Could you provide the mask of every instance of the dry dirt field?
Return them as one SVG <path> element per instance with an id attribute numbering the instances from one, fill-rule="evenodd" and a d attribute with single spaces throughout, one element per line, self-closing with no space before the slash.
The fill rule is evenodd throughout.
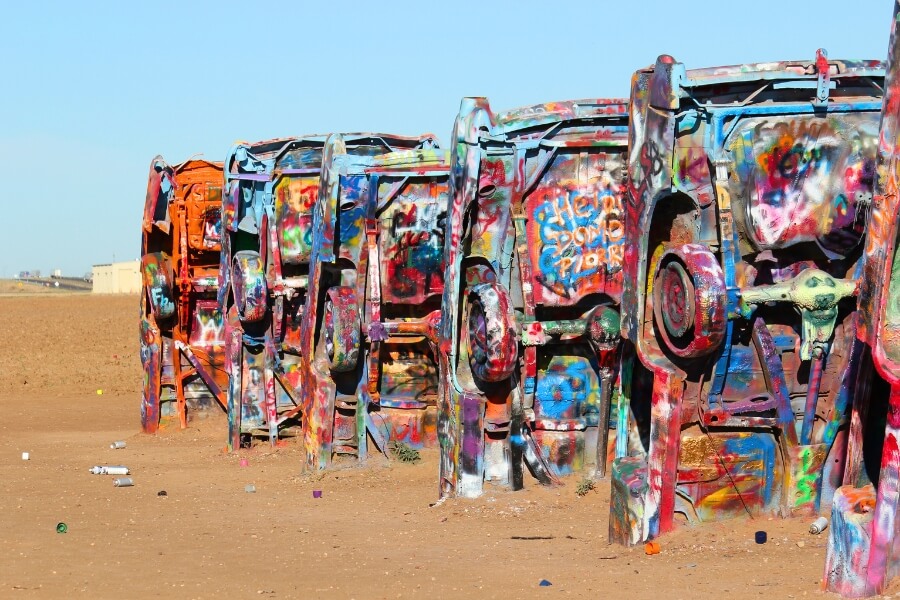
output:
<path id="1" fill-rule="evenodd" d="M 653 556 L 607 543 L 609 484 L 603 483 L 585 497 L 576 496 L 574 480 L 560 489 L 543 489 L 531 482 L 521 493 L 494 491 L 475 501 L 451 500 L 435 507 L 437 459 L 433 452 L 416 465 L 374 463 L 366 470 L 348 466 L 323 474 L 302 474 L 300 449 L 293 441 L 273 450 L 264 445 L 235 454 L 224 453 L 225 422 L 221 414 L 197 421 L 188 429 L 147 436 L 138 432 L 140 375 L 136 297 L 53 295 L 0 298 L 0 598 L 524 598 L 734 599 L 837 598 L 819 590 L 826 538 L 807 534 L 807 521 L 774 519 L 738 520 L 680 530 L 662 539 L 662 553 Z M 112 477 L 91 475 L 87 469 L 96 464 L 126 464 L 132 471 L 134 488 L 113 488 Z M 770 543 L 755 545 L 754 530 L 766 529 Z M 126 440 L 127 449 L 110 450 L 113 440 Z M 55 532 L 58 521 L 69 525 L 65 535 Z M 252 482 L 257 493 L 244 492 Z"/>
<path id="2" fill-rule="evenodd" d="M 57 287 L 49 287 L 20 281 L 5 279 L 0 279 L 0 297 L 11 296 L 17 296 L 50 295 L 64 295 L 73 293 L 62 290 Z"/>

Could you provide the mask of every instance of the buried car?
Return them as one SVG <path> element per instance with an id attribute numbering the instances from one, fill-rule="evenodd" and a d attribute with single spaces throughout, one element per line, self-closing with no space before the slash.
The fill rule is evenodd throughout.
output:
<path id="1" fill-rule="evenodd" d="M 543 484 L 593 465 L 602 475 L 607 464 L 610 403 L 616 385 L 624 232 L 622 193 L 627 137 L 627 104 L 620 100 L 582 100 L 543 104 L 493 115 L 486 98 L 464 98 L 455 125 L 451 172 L 451 202 L 447 223 L 445 288 L 440 338 L 440 386 L 438 428 L 441 450 L 440 495 L 479 496 L 486 482 L 521 489 L 525 464 Z"/>
<path id="2" fill-rule="evenodd" d="M 227 366 L 229 373 L 227 399 L 229 422 L 229 447 L 233 449 L 250 442 L 253 436 L 267 437 L 273 445 L 280 435 L 304 422 L 299 394 L 301 387 L 301 323 L 308 300 L 309 276 L 313 259 L 313 209 L 319 196 L 326 135 L 310 136 L 236 144 L 229 153 L 225 165 L 225 192 L 223 200 L 223 243 L 219 295 L 225 318 Z M 346 140 L 347 153 L 374 156 L 389 149 L 386 143 L 367 134 L 349 134 Z M 415 146 L 419 140 L 407 140 L 408 146 Z"/>
<path id="3" fill-rule="evenodd" d="M 222 164 L 193 159 L 171 167 L 158 155 L 151 161 L 142 227 L 141 265 L 142 277 L 140 336 L 143 379 L 141 410 L 142 430 L 148 433 L 154 433 L 162 423 L 176 418 L 182 428 L 186 427 L 191 412 L 206 409 L 223 402 L 222 389 L 228 380 L 224 371 L 224 341 L 222 317 L 216 300 L 221 231 Z"/>
<path id="4" fill-rule="evenodd" d="M 783 62 L 690 70 L 667 55 L 633 76 L 626 213 L 627 237 L 622 332 L 636 356 L 628 386 L 632 403 L 650 410 L 647 454 L 617 458 L 613 464 L 610 539 L 629 545 L 671 530 L 677 512 L 693 522 L 764 512 L 787 514 L 813 512 L 840 482 L 847 428 L 847 409 L 858 373 L 858 353 L 854 352 L 855 299 L 872 186 L 883 68 L 879 61 L 832 61 L 820 50 L 813 61 Z"/>
<path id="5" fill-rule="evenodd" d="M 897 303 L 900 292 L 898 229 L 898 190 L 900 183 L 900 43 L 899 35 L 900 2 L 895 2 L 890 40 L 879 136 L 875 188 L 866 242 L 864 271 L 860 282 L 858 339 L 863 345 L 861 369 L 872 377 L 860 377 L 853 404 L 843 484 L 834 494 L 823 587 L 847 597 L 860 597 L 881 594 L 892 578 L 900 572 L 900 555 L 898 551 L 897 511 L 900 492 L 900 354 L 900 308 Z"/>
<path id="6" fill-rule="evenodd" d="M 390 443 L 414 449 L 436 444 L 437 369 L 434 353 L 443 287 L 443 232 L 448 194 L 448 169 L 445 157 L 431 134 L 413 138 L 371 134 L 367 142 L 370 153 L 351 152 L 351 137 L 335 133 L 326 140 L 319 197 L 314 209 L 309 297 L 301 329 L 301 361 L 303 432 L 308 468 L 325 469 L 337 453 L 366 460 L 370 438 L 377 449 L 386 454 Z"/>

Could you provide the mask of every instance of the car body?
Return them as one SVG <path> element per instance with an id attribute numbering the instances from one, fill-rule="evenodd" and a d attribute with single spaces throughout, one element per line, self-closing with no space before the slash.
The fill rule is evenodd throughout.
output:
<path id="1" fill-rule="evenodd" d="M 225 192 L 223 200 L 223 244 L 219 298 L 225 318 L 227 366 L 229 374 L 227 399 L 229 420 L 229 447 L 233 449 L 250 442 L 254 436 L 266 437 L 275 445 L 281 431 L 301 425 L 301 323 L 308 300 L 309 275 L 313 259 L 313 210 L 319 195 L 327 135 L 309 135 L 295 138 L 283 138 L 252 143 L 239 142 L 230 150 L 225 163 Z M 347 153 L 373 155 L 384 151 L 388 146 L 366 134 L 347 134 Z"/>
<path id="2" fill-rule="evenodd" d="M 617 383 L 619 326 L 618 307 L 621 295 L 624 234 L 622 192 L 627 140 L 627 104 L 621 100 L 576 100 L 536 105 L 494 115 L 486 98 L 464 98 L 455 125 L 451 164 L 451 204 L 447 222 L 445 287 L 440 340 L 439 436 L 441 448 L 440 494 L 474 497 L 482 493 L 485 482 L 521 489 L 525 463 L 543 484 L 596 465 L 602 473 L 606 465 L 610 402 Z"/>
<path id="3" fill-rule="evenodd" d="M 281 429 L 297 424 L 299 409 L 295 394 L 299 381 L 297 365 L 299 323 L 306 297 L 312 207 L 318 194 L 323 136 L 281 138 L 253 143 L 239 142 L 229 151 L 225 163 L 223 207 L 223 243 L 221 259 L 219 300 L 225 317 L 227 365 L 229 376 L 227 397 L 230 449 L 249 443 L 254 435 L 265 436 L 274 444 Z"/>
<path id="4" fill-rule="evenodd" d="M 314 208 L 309 294 L 301 329 L 301 404 L 303 408 L 303 440 L 309 469 L 326 468 L 337 453 L 367 459 L 369 438 L 386 455 L 390 444 L 402 444 L 414 450 L 436 443 L 437 368 L 434 353 L 443 284 L 443 222 L 447 204 L 448 172 L 447 160 L 430 133 L 415 138 L 367 133 L 363 137 L 335 134 L 326 139 L 319 196 Z"/>
<path id="5" fill-rule="evenodd" d="M 216 298 L 221 234 L 222 163 L 192 159 L 171 167 L 158 155 L 151 162 L 142 228 L 141 356 L 144 369 L 141 411 L 142 429 L 149 433 L 155 432 L 161 423 L 176 418 L 182 428 L 187 426 L 190 412 L 209 408 L 224 401 L 222 390 L 226 383 L 223 322 Z"/>
<path id="6" fill-rule="evenodd" d="M 860 379 L 854 399 L 843 484 L 834 493 L 823 586 L 829 591 L 856 598 L 881 594 L 900 569 L 900 559 L 895 548 L 898 538 L 896 529 L 900 472 L 900 353 L 900 319 L 896 302 L 900 289 L 898 229 L 898 199 L 900 152 L 900 39 L 898 33 L 900 2 L 895 2 L 892 24 L 878 144 L 877 171 L 860 288 L 857 338 L 864 345 L 861 371 L 873 376 Z"/>
<path id="7" fill-rule="evenodd" d="M 854 339 L 855 297 L 872 182 L 883 69 L 879 61 L 832 61 L 820 50 L 813 61 L 780 62 L 689 70 L 666 54 L 633 76 L 627 182 L 625 276 L 621 333 L 637 358 L 631 370 L 631 401 L 650 413 L 647 454 L 617 458 L 613 467 L 610 538 L 625 544 L 639 543 L 672 529 L 676 512 L 694 523 L 749 513 L 807 514 L 816 510 L 840 482 L 848 412 L 858 368 Z"/>

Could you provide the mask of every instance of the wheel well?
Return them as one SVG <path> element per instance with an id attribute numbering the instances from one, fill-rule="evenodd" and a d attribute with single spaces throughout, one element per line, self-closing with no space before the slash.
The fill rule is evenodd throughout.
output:
<path id="1" fill-rule="evenodd" d="M 685 244 L 694 242 L 699 236 L 699 221 L 700 215 L 699 208 L 691 197 L 681 192 L 675 192 L 660 198 L 655 202 L 650 222 L 646 249 L 647 255 L 645 265 L 646 269 L 644 287 L 640 292 L 645 294 L 645 303 L 644 322 L 651 322 L 653 318 L 652 307 L 652 300 L 646 292 L 651 284 L 655 267 L 653 258 L 655 253 L 661 244 Z"/>
<path id="2" fill-rule="evenodd" d="M 666 242 L 685 244 L 694 242 L 699 236 L 699 208 L 691 197 L 681 192 L 676 192 L 661 198 L 655 204 L 650 224 L 648 250 L 652 252 L 658 244 Z"/>

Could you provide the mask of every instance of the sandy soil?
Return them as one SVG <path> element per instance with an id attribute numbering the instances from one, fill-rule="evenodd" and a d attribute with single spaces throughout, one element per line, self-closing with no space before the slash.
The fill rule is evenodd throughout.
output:
<path id="1" fill-rule="evenodd" d="M 607 544 L 608 483 L 581 498 L 575 494 L 575 480 L 559 489 L 540 488 L 531 480 L 526 490 L 515 493 L 494 491 L 475 501 L 451 500 L 435 507 L 437 454 L 427 453 L 419 465 L 387 464 L 374 459 L 365 470 L 349 464 L 325 474 L 303 474 L 299 448 L 293 440 L 275 450 L 263 445 L 235 454 L 224 453 L 225 421 L 220 414 L 195 422 L 190 429 L 146 436 L 139 433 L 139 368 L 136 297 L 52 296 L 0 299 L 0 598 L 468 598 L 571 597 L 654 599 L 835 597 L 819 591 L 826 538 L 807 534 L 807 520 L 736 520 L 694 528 L 685 527 L 662 539 L 662 553 L 655 556 Z M 134 488 L 113 488 L 112 477 L 90 475 L 87 469 L 96 464 L 126 464 L 132 471 Z M 756 546 L 753 533 L 766 529 L 770 543 Z M 110 450 L 113 440 L 126 440 L 127 449 Z M 56 534 L 57 522 L 68 524 L 68 533 Z M 247 484 L 255 485 L 256 493 L 244 492 Z"/>

